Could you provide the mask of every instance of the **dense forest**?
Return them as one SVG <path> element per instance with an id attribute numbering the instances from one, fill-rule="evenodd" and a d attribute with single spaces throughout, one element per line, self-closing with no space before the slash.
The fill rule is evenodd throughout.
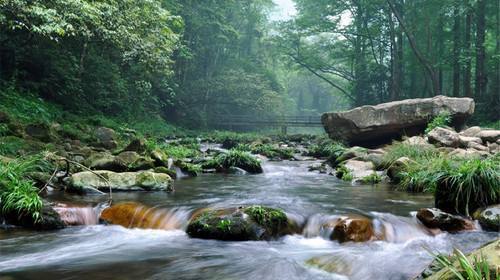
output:
<path id="1" fill-rule="evenodd" d="M 41 1 L 7 0 L 0 3 L 0 80 L 4 94 L 8 91 L 36 95 L 61 105 L 68 110 L 82 113 L 91 112 L 131 119 L 146 115 L 160 115 L 167 121 L 193 127 L 206 127 L 217 123 L 217 118 L 228 114 L 259 115 L 314 115 L 327 111 L 408 98 L 443 95 L 475 97 L 482 118 L 494 120 L 498 117 L 500 73 L 500 15 L 499 2 L 494 0 L 471 0 L 421 1 L 384 0 L 322 1 L 298 0 L 295 4 L 297 11 L 295 16 L 281 21 L 271 20 L 269 16 L 276 7 L 272 0 L 238 1 L 111 0 L 107 1 L 65 0 Z"/>

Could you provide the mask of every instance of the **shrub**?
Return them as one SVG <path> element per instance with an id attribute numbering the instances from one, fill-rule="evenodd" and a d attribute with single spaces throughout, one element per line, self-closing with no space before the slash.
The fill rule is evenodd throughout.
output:
<path id="1" fill-rule="evenodd" d="M 262 168 L 259 160 L 252 156 L 250 153 L 238 150 L 233 149 L 227 153 L 223 153 L 218 155 L 214 158 L 208 162 L 203 165 L 204 168 L 215 168 L 221 170 L 226 170 L 232 167 L 237 167 L 242 169 L 250 173 L 262 173 Z"/>
<path id="2" fill-rule="evenodd" d="M 335 161 L 346 149 L 346 147 L 342 144 L 338 142 L 331 141 L 330 139 L 324 139 L 318 143 L 311 146 L 309 149 L 308 155 L 313 156 L 319 158 L 328 158 L 331 160 Z"/>
<path id="3" fill-rule="evenodd" d="M 169 144 L 165 145 L 161 145 L 160 148 L 162 150 L 167 154 L 167 156 L 177 159 L 189 158 L 198 156 L 200 153 L 199 148 L 199 144 L 180 145 L 178 144 Z"/>
<path id="4" fill-rule="evenodd" d="M 336 172 L 336 177 L 341 179 L 344 181 L 352 181 L 353 177 L 353 176 L 350 170 L 344 165 L 341 165 L 337 167 Z"/>
<path id="5" fill-rule="evenodd" d="M 434 128 L 439 127 L 444 127 L 450 125 L 452 118 L 451 119 L 451 115 L 448 111 L 444 111 L 440 113 L 439 112 L 438 116 L 434 117 L 431 122 L 429 122 L 425 131 L 426 134 L 433 130 Z"/>
<path id="6" fill-rule="evenodd" d="M 27 173 L 35 171 L 46 171 L 48 167 L 48 162 L 44 160 L 41 156 L 34 156 L 22 161 L 17 160 L 7 163 L 0 162 L 0 199 L 1 211 L 5 213 L 15 212 L 19 215 L 31 215 L 34 221 L 38 221 L 41 217 L 40 211 L 41 211 L 43 204 L 33 181 L 27 178 Z"/>

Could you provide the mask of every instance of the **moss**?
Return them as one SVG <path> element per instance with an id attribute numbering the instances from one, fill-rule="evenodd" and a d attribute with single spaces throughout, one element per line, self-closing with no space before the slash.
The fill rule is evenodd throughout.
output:
<path id="1" fill-rule="evenodd" d="M 288 220 L 286 214 L 282 210 L 261 206 L 256 205 L 245 208 L 244 212 L 250 216 L 256 223 L 263 227 L 272 235 L 278 234 L 282 228 L 287 226 Z"/>
<path id="2" fill-rule="evenodd" d="M 371 174 L 362 178 L 361 181 L 366 184 L 376 184 L 381 182 L 381 177 L 375 172 Z"/>
<path id="3" fill-rule="evenodd" d="M 336 177 L 341 179 L 344 181 L 352 181 L 353 177 L 350 170 L 344 165 L 339 165 L 336 170 Z"/>

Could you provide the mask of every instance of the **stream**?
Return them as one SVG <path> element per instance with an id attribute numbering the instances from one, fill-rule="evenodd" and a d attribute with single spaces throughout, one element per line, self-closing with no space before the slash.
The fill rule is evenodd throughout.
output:
<path id="1" fill-rule="evenodd" d="M 465 232 L 457 234 L 441 233 L 434 236 L 427 233 L 418 223 L 414 215 L 419 208 L 433 206 L 433 199 L 431 195 L 393 191 L 387 186 L 352 186 L 332 176 L 307 171 L 310 161 L 284 161 L 280 162 L 263 162 L 264 173 L 256 175 L 230 175 L 208 174 L 193 178 L 183 178 L 175 181 L 175 192 L 134 192 L 113 194 L 113 202 L 136 201 L 160 211 L 158 218 L 168 226 L 175 217 L 176 224 L 169 230 L 142 229 L 96 224 L 97 218 L 87 217 L 86 226 L 76 226 L 53 232 L 37 232 L 18 230 L 0 230 L 0 279 L 258 279 L 410 279 L 420 273 L 433 259 L 427 249 L 448 253 L 455 247 L 468 252 L 497 237 L 497 233 L 479 231 Z M 283 209 L 290 217 L 306 224 L 302 235 L 287 236 L 275 241 L 224 242 L 189 238 L 184 231 L 191 212 L 196 209 L 207 207 L 224 207 L 259 204 Z M 371 217 L 375 224 L 389 229 L 386 240 L 360 243 L 342 243 L 328 240 L 327 235 L 318 230 L 318 225 L 328 217 L 347 213 L 360 214 Z M 101 196 L 73 196 L 53 194 L 51 200 L 94 206 L 107 199 Z M 329 257 L 335 261 L 342 274 L 329 273 L 308 265 L 307 260 L 320 256 Z"/>

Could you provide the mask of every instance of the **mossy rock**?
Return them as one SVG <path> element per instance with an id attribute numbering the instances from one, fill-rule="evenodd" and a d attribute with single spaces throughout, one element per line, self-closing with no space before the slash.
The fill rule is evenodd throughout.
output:
<path id="1" fill-rule="evenodd" d="M 221 209 L 208 209 L 198 213 L 192 217 L 187 229 L 187 232 L 190 237 L 206 239 L 212 239 L 228 241 L 267 240 L 278 238 L 284 235 L 294 233 L 298 231 L 297 226 L 291 221 L 289 221 L 286 215 L 282 210 L 261 206 L 253 205 L 255 206 Z"/>
<path id="2" fill-rule="evenodd" d="M 31 214 L 21 214 L 16 211 L 11 211 L 8 213 L 2 213 L 3 217 L 8 224 L 10 224 L 36 230 L 52 230 L 61 229 L 65 227 L 64 223 L 61 219 L 59 215 L 52 207 L 48 205 L 44 205 L 40 212 L 40 219 L 35 221 Z"/>
<path id="3" fill-rule="evenodd" d="M 176 179 L 177 175 L 176 171 L 163 166 L 159 166 L 159 167 L 154 168 L 154 172 L 157 173 L 163 173 L 169 175 L 171 178 Z"/>

